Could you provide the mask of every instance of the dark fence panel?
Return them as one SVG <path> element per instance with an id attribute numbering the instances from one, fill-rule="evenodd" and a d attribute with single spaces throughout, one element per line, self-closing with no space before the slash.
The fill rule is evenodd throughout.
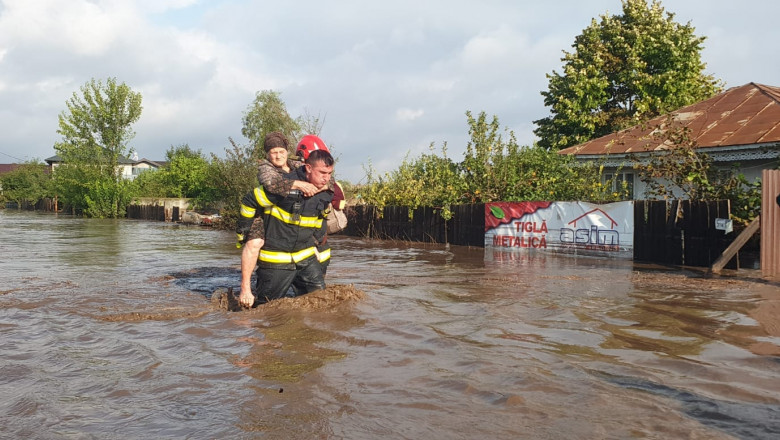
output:
<path id="1" fill-rule="evenodd" d="M 683 258 L 685 266 L 708 267 L 712 265 L 728 246 L 734 236 L 733 234 L 726 238 L 725 231 L 715 229 L 715 218 L 729 218 L 729 201 L 704 202 L 700 201 L 682 201 L 682 228 L 684 232 L 683 247 Z"/>
<path id="2" fill-rule="evenodd" d="M 371 205 L 357 205 L 355 206 L 348 206 L 345 210 L 348 220 L 347 226 L 342 233 L 346 235 L 360 237 L 377 238 L 375 227 L 375 223 L 379 217 L 375 206 Z"/>
<path id="3" fill-rule="evenodd" d="M 127 218 L 135 219 L 165 221 L 165 210 L 164 206 L 142 205 L 129 205 L 127 208 Z"/>
<path id="4" fill-rule="evenodd" d="M 682 229 L 677 225 L 678 201 L 641 201 L 637 200 L 634 204 L 634 261 L 658 263 L 676 265 L 682 265 Z"/>
<path id="5" fill-rule="evenodd" d="M 484 247 L 484 205 L 461 205 L 453 207 L 453 218 L 448 221 L 444 220 L 439 209 L 430 207 L 420 207 L 413 210 L 410 218 L 408 207 L 390 206 L 384 207 L 380 217 L 378 208 L 368 205 L 349 206 L 346 210 L 349 224 L 343 233 L 346 235 L 382 239 L 402 240 L 419 242 L 442 243 Z"/>
<path id="6" fill-rule="evenodd" d="M 419 207 L 413 211 L 413 218 L 411 219 L 412 229 L 412 236 L 414 241 L 422 242 L 443 243 L 447 243 L 447 223 L 442 216 L 439 209 L 428 207 Z"/>
<path id="7" fill-rule="evenodd" d="M 484 247 L 485 225 L 485 204 L 470 204 L 468 205 L 458 205 L 452 207 L 453 217 L 448 221 L 447 238 L 450 244 L 468 246 Z"/>
<path id="8" fill-rule="evenodd" d="M 720 218 L 728 219 L 730 211 L 729 201 L 706 201 L 671 200 L 667 201 L 635 201 L 634 210 L 634 261 L 680 266 L 709 267 L 716 261 L 738 233 L 738 230 L 727 235 L 724 230 L 715 229 L 715 219 Z M 725 267 L 736 269 L 741 265 L 739 252 Z M 743 255 L 756 252 L 750 247 L 745 247 Z M 748 265 L 752 264 L 751 258 L 743 258 L 744 262 Z"/>
<path id="9" fill-rule="evenodd" d="M 383 210 L 382 221 L 377 223 L 378 238 L 384 238 L 404 240 L 412 241 L 411 232 L 411 223 L 409 219 L 409 207 L 387 206 Z"/>

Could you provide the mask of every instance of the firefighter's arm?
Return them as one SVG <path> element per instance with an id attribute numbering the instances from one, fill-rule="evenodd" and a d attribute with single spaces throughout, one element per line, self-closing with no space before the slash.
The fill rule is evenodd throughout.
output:
<path id="1" fill-rule="evenodd" d="M 256 193 L 256 189 L 248 193 L 243 197 L 238 218 L 236 227 L 237 241 L 236 247 L 239 248 L 246 242 L 246 238 L 254 220 L 261 212 L 262 208 L 257 200 Z"/>

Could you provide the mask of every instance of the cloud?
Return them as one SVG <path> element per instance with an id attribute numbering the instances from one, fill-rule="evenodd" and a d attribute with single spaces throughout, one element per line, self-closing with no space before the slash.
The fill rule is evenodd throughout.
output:
<path id="1" fill-rule="evenodd" d="M 4 28 L 3 39 L 24 46 L 36 46 L 43 45 L 77 54 L 94 56 L 104 54 L 118 37 L 129 30 L 129 24 L 136 20 L 132 9 L 125 7 L 123 2 L 107 2 L 99 3 L 76 0 L 65 2 L 54 0 L 29 1 L 21 0 L 4 1 L 4 9 L 0 22 L 0 27 Z"/>
<path id="2" fill-rule="evenodd" d="M 396 118 L 401 121 L 412 121 L 422 116 L 425 112 L 421 109 L 415 109 L 404 108 L 396 110 Z"/>

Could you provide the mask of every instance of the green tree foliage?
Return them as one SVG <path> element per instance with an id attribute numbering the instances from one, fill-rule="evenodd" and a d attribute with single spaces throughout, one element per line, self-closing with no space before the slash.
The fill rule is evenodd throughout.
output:
<path id="1" fill-rule="evenodd" d="M 246 193 L 257 185 L 257 172 L 256 161 L 253 157 L 253 145 L 240 146 L 231 137 L 230 142 L 232 147 L 225 150 L 226 155 L 224 159 L 212 154 L 211 160 L 206 179 L 207 185 L 195 200 L 197 207 L 209 207 L 220 210 L 224 226 L 232 229 L 238 216 L 241 199 Z"/>
<path id="2" fill-rule="evenodd" d="M 114 218 L 124 216 L 126 207 L 130 203 L 132 194 L 130 188 L 131 182 L 128 180 L 122 180 L 116 181 L 112 179 L 100 178 L 86 182 L 85 201 L 86 205 L 84 213 L 91 217 L 100 218 Z"/>
<path id="3" fill-rule="evenodd" d="M 601 184 L 602 168 L 595 164 L 582 165 L 576 164 L 574 158 L 536 145 L 530 147 L 518 145 L 514 133 L 509 130 L 506 139 L 499 134 L 499 122 L 495 115 L 489 124 L 483 111 L 476 119 L 467 111 L 470 139 L 460 168 L 463 181 L 461 186 L 464 190 L 462 197 L 469 203 L 482 203 L 496 201 L 522 201 L 535 200 L 539 201 L 558 200 L 616 201 L 622 198 L 625 193 L 613 193 Z"/>
<path id="4" fill-rule="evenodd" d="M 159 170 L 145 172 L 138 175 L 134 182 L 136 196 L 145 197 L 161 197 L 198 198 L 208 185 L 209 161 L 200 150 L 192 150 L 187 143 L 179 146 L 170 148 L 166 153 L 167 165 Z"/>
<path id="5" fill-rule="evenodd" d="M 549 82 L 548 90 L 542 92 L 546 106 L 550 108 L 551 116 L 535 121 L 537 128 L 534 133 L 540 138 L 539 145 L 546 148 L 560 149 L 611 133 L 651 118 L 710 97 L 721 90 L 720 82 L 704 72 L 705 65 L 701 60 L 700 54 L 705 37 L 697 37 L 690 23 L 682 24 L 674 22 L 674 14 L 665 12 L 659 1 L 622 0 L 623 15 L 602 15 L 599 21 L 595 20 L 575 39 L 573 52 L 564 52 L 562 74 L 555 71 L 547 75 Z"/>
<path id="6" fill-rule="evenodd" d="M 487 199 L 492 200 L 499 199 L 500 186 L 498 172 L 494 168 L 494 159 L 503 156 L 505 145 L 502 137 L 499 133 L 500 128 L 498 119 L 495 115 L 489 123 L 486 115 L 483 111 L 477 118 L 473 117 L 470 111 L 466 112 L 469 129 L 470 140 L 467 145 L 464 159 L 461 165 L 465 186 L 464 197 L 471 203 L 482 202 Z M 514 142 L 513 136 L 510 142 Z"/>
<path id="7" fill-rule="evenodd" d="M 183 145 L 178 147 L 173 147 L 168 151 L 166 156 L 169 163 L 165 170 L 173 184 L 177 189 L 180 197 L 197 197 L 206 180 L 209 164 L 206 158 L 202 155 L 200 151 L 194 151 L 187 145 Z"/>
<path id="8" fill-rule="evenodd" d="M 407 156 L 397 170 L 393 171 L 382 176 L 375 176 L 374 171 L 370 164 L 366 170 L 367 184 L 355 189 L 365 203 L 381 207 L 388 205 L 399 206 L 404 206 L 414 209 L 421 206 L 427 206 L 441 209 L 442 216 L 448 220 L 451 216 L 451 204 L 462 203 L 462 181 L 457 164 L 447 157 L 446 143 L 442 146 L 441 154 L 436 154 L 433 143 L 429 146 L 430 153 L 421 155 L 418 159 L 411 159 Z"/>
<path id="9" fill-rule="evenodd" d="M 136 177 L 132 183 L 132 193 L 134 197 L 146 197 L 157 198 L 178 197 L 178 191 L 169 184 L 166 174 L 162 168 L 157 170 L 151 170 L 143 172 Z"/>
<path id="10" fill-rule="evenodd" d="M 407 156 L 397 170 L 378 177 L 370 165 L 366 171 L 366 184 L 357 189 L 362 202 L 380 207 L 391 205 L 411 207 L 431 206 L 440 208 L 442 216 L 448 220 L 451 216 L 451 205 L 464 203 L 481 203 L 497 201 L 561 200 L 615 201 L 625 197 L 625 192 L 611 192 L 611 182 L 602 185 L 602 167 L 593 164 L 576 165 L 573 158 L 538 146 L 526 147 L 519 146 L 513 133 L 509 131 L 505 137 L 499 134 L 499 120 L 494 116 L 490 122 L 484 112 L 475 117 L 467 111 L 470 139 L 462 162 L 456 163 L 446 156 L 446 143 L 439 154 L 435 154 L 432 145 L 429 153 L 413 159 Z"/>
<path id="11" fill-rule="evenodd" d="M 254 148 L 252 152 L 252 158 L 256 160 L 263 157 L 263 141 L 267 133 L 275 131 L 281 131 L 293 142 L 295 136 L 300 130 L 300 122 L 291 117 L 287 111 L 285 103 L 281 100 L 280 93 L 272 90 L 265 90 L 257 93 L 253 102 L 249 105 L 242 119 L 243 126 L 242 133 Z M 319 124 L 315 120 L 314 125 Z"/>
<path id="12" fill-rule="evenodd" d="M 50 175 L 46 171 L 47 165 L 34 160 L 22 164 L 14 170 L 0 176 L 0 185 L 2 200 L 16 202 L 20 208 L 25 204 L 34 204 L 46 197 L 51 197 L 53 194 Z"/>
<path id="13" fill-rule="evenodd" d="M 325 118 L 319 114 L 315 115 L 310 113 L 305 108 L 304 114 L 297 117 L 296 122 L 298 126 L 298 131 L 293 135 L 295 139 L 299 139 L 307 134 L 319 135 L 325 122 Z"/>
<path id="14" fill-rule="evenodd" d="M 142 97 L 125 84 L 118 84 L 115 78 L 108 78 L 105 83 L 93 79 L 80 88 L 80 93 L 76 93 L 66 102 L 67 110 L 60 113 L 58 134 L 63 137 L 54 147 L 63 160 L 63 164 L 56 168 L 55 175 L 57 189 L 64 202 L 75 210 L 94 217 L 117 217 L 123 215 L 130 188 L 121 178 L 120 161 L 127 153 L 128 143 L 134 135 L 132 125 L 140 118 Z"/>

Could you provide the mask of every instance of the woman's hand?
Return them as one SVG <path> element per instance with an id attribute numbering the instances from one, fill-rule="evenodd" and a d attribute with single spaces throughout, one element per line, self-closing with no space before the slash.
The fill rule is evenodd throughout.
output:
<path id="1" fill-rule="evenodd" d="M 292 186 L 292 189 L 296 189 L 301 191 L 306 197 L 310 197 L 321 191 L 324 188 L 318 188 L 314 185 L 305 181 L 295 180 Z"/>

